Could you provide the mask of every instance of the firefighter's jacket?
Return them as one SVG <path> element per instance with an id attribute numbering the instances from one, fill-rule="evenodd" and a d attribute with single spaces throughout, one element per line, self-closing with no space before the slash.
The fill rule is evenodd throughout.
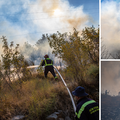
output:
<path id="1" fill-rule="evenodd" d="M 46 59 L 41 61 L 40 65 L 43 66 L 47 67 L 48 66 L 53 66 L 53 62 L 50 58 L 46 58 Z"/>
<path id="2" fill-rule="evenodd" d="M 77 102 L 76 113 L 76 120 L 99 120 L 99 110 L 98 103 L 93 100 L 90 99 L 86 97 L 81 99 Z"/>

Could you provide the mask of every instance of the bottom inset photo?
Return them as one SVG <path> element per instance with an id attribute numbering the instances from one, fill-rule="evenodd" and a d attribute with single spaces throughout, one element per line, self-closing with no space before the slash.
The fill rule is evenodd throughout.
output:
<path id="1" fill-rule="evenodd" d="M 102 61 L 101 64 L 101 120 L 120 120 L 120 61 Z"/>

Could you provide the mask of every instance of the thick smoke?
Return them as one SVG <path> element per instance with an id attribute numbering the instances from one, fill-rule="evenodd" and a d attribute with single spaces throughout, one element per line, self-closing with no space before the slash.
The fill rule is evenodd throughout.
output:
<path id="1" fill-rule="evenodd" d="M 7 6 L 5 2 L 0 2 L 1 9 L 0 10 L 2 11 L 1 14 L 6 13 L 2 16 L 1 20 L 5 23 L 0 22 L 0 25 L 4 27 L 4 31 L 3 29 L 1 34 L 0 32 L 0 36 L 5 35 L 9 42 L 14 41 L 15 44 L 20 44 L 21 49 L 21 53 L 28 59 L 32 60 L 37 64 L 45 54 L 49 54 L 50 56 L 54 58 L 53 54 L 52 56 L 52 51 L 48 44 L 47 40 L 44 40 L 44 43 L 39 44 L 39 46 L 35 45 L 38 40 L 41 39 L 42 34 L 52 34 L 57 32 L 58 31 L 62 33 L 69 32 L 73 32 L 73 28 L 75 28 L 80 31 L 83 30 L 84 27 L 88 25 L 91 20 L 90 20 L 88 15 L 82 11 L 84 6 L 75 7 L 71 6 L 67 0 L 37 0 L 33 1 L 29 0 L 25 1 L 22 0 L 18 1 L 13 0 L 12 2 L 7 0 L 8 1 Z M 59 10 L 60 12 L 56 14 L 55 13 L 56 10 Z M 6 5 L 8 9 L 6 11 L 6 6 L 5 8 Z"/>
<path id="2" fill-rule="evenodd" d="M 120 49 L 120 36 L 119 38 L 120 34 L 120 2 L 118 3 L 115 1 L 104 1 L 106 2 L 102 2 L 101 7 L 102 5 L 101 14 L 101 36 L 103 41 L 107 48 L 110 53 L 114 53 L 112 52 Z"/>
<path id="3" fill-rule="evenodd" d="M 72 28 L 77 28 L 78 30 L 82 30 L 83 28 L 83 26 L 87 25 L 87 24 L 90 20 L 88 15 L 83 12 L 83 6 L 80 6 L 76 8 L 70 6 L 68 2 L 69 1 L 61 0 L 43 0 L 39 1 L 39 0 L 35 3 L 36 5 L 36 7 L 32 7 L 28 10 L 32 12 L 39 11 L 37 12 L 41 12 L 43 13 L 36 15 L 38 14 L 34 14 L 34 15 L 30 17 L 37 18 L 44 18 L 43 20 L 37 21 L 33 21 L 35 25 L 36 23 L 40 28 L 44 28 L 44 30 L 49 30 L 50 28 L 54 30 L 55 28 L 56 30 L 57 32 L 57 29 L 61 31 L 61 32 L 65 32 L 67 30 L 63 30 L 67 28 L 69 28 L 69 32 L 70 32 L 74 29 Z M 60 12 L 58 14 L 54 14 L 54 13 L 57 8 Z M 60 28 L 64 28 L 64 29 L 60 30 Z"/>
<path id="4" fill-rule="evenodd" d="M 50 47 L 47 39 L 45 38 L 41 38 L 43 39 L 39 39 L 36 43 L 35 45 L 32 45 L 27 42 L 28 43 L 25 43 L 22 47 L 21 45 L 20 52 L 20 53 L 24 55 L 26 60 L 34 62 L 35 65 L 39 65 L 42 59 L 43 61 L 45 54 L 48 54 L 51 59 L 53 60 L 55 66 L 56 64 L 58 67 L 60 59 L 56 58 L 52 53 L 52 49 Z"/>
<path id="5" fill-rule="evenodd" d="M 32 13 L 39 13 L 37 14 L 30 14 L 29 19 L 32 18 L 34 18 L 33 23 L 34 24 L 37 26 L 36 29 L 40 30 L 47 33 L 51 33 L 59 31 L 62 33 L 66 32 L 66 29 L 67 27 L 69 32 L 73 31 L 73 28 L 77 28 L 77 30 L 82 30 L 89 20 L 88 14 L 87 16 L 83 11 L 83 6 L 82 6 L 75 8 L 70 6 L 68 2 L 69 1 L 61 0 L 38 0 L 32 3 L 34 5 L 29 7 L 29 12 Z M 30 46 L 29 44 L 26 50 L 26 45 L 24 45 L 21 52 L 25 55 L 27 59 L 30 59 L 34 61 L 36 65 L 37 64 L 38 64 L 45 54 L 49 54 L 50 56 L 50 57 L 54 58 L 54 56 L 52 54 L 52 50 L 49 45 L 47 39 L 43 38 L 42 37 L 41 41 L 45 41 L 44 42 L 40 42 L 40 40 L 39 41 L 40 43 L 38 45 Z M 58 14 L 54 14 L 55 10 L 59 10 L 60 11 Z M 56 60 L 56 59 L 54 60 L 58 62 L 60 62 Z M 65 29 L 60 29 L 63 28 Z"/>
<path id="6" fill-rule="evenodd" d="M 104 91 L 107 90 L 111 92 L 108 94 L 114 95 L 118 95 L 118 92 L 120 92 L 120 86 L 119 88 L 120 84 L 120 62 L 118 61 L 102 61 L 101 66 L 101 88 L 102 92 L 106 92 Z"/>

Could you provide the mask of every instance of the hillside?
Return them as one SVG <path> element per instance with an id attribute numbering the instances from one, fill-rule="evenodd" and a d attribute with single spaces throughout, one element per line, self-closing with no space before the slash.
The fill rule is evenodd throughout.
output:
<path id="1" fill-rule="evenodd" d="M 14 48 L 14 42 L 11 42 L 9 46 L 6 36 L 2 36 L 3 46 L 2 44 L 3 52 L 0 62 L 0 116 L 1 120 L 7 120 L 11 119 L 14 115 L 24 115 L 27 120 L 45 120 L 48 115 L 58 110 L 62 110 L 65 116 L 68 115 L 72 119 L 74 119 L 74 113 L 72 103 L 69 96 L 68 92 L 65 87 L 60 78 L 58 78 L 58 81 L 55 81 L 52 75 L 48 73 L 48 77 L 46 80 L 44 76 L 44 70 L 40 65 L 35 73 L 33 69 L 27 67 L 36 65 L 33 60 L 35 53 L 31 56 L 31 55 L 24 56 L 19 49 L 19 43 Z M 90 97 L 95 100 L 99 103 L 99 28 L 95 29 L 92 25 L 92 27 L 85 27 L 82 32 L 80 37 L 79 31 L 74 29 L 73 33 L 60 33 L 59 31 L 55 34 L 48 35 L 43 35 L 45 39 L 38 40 L 37 46 L 41 46 L 41 40 L 43 41 L 47 39 L 49 44 L 53 51 L 50 55 L 48 51 L 48 56 L 54 61 L 55 58 L 51 58 L 51 54 L 54 54 L 57 58 L 62 60 L 63 65 L 65 65 L 64 69 L 61 69 L 60 72 L 62 76 L 67 84 L 71 92 L 78 86 L 83 86 Z M 44 55 L 38 56 L 39 60 L 39 64 Z M 26 51 L 29 51 L 28 47 L 26 45 Z M 27 59 L 25 58 L 28 56 L 30 57 Z"/>
<path id="2" fill-rule="evenodd" d="M 12 87 L 13 87 L 14 90 L 6 89 L 2 89 L 0 93 L 1 99 L 0 105 L 1 107 L 0 114 L 1 120 L 7 120 L 17 115 L 24 115 L 26 118 L 26 120 L 34 120 L 32 119 L 41 120 L 45 120 L 47 116 L 54 112 L 58 110 L 62 110 L 65 116 L 70 115 L 68 116 L 72 119 L 74 119 L 74 112 L 71 100 L 70 101 L 70 97 L 65 87 L 60 78 L 59 79 L 58 81 L 55 81 L 53 77 L 52 77 L 50 73 L 48 79 L 45 79 L 43 75 L 42 74 L 40 75 L 37 74 L 30 77 L 32 78 L 28 80 L 30 81 L 24 81 L 24 82 L 21 89 L 19 86 L 19 84 L 13 83 Z M 75 82 L 65 79 L 70 91 L 73 91 L 79 84 Z M 98 96 L 92 95 L 92 91 L 89 88 L 85 90 L 91 95 L 89 96 L 98 101 Z M 98 95 L 98 91 L 93 91 L 93 95 L 95 93 L 97 93 L 96 95 Z"/>

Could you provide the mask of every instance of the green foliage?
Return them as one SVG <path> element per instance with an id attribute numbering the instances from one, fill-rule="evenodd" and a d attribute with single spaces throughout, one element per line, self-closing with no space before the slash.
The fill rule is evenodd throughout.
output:
<path id="1" fill-rule="evenodd" d="M 48 40 L 49 44 L 51 48 L 54 48 L 53 53 L 53 55 L 54 53 L 56 57 L 57 56 L 61 57 L 62 51 L 63 53 L 62 49 L 62 45 L 66 43 L 66 40 L 65 39 L 67 35 L 66 33 L 62 34 L 61 33 L 57 31 L 57 34 L 49 35 L 51 36 L 46 35 L 46 37 Z"/>
<path id="2" fill-rule="evenodd" d="M 97 65 L 91 64 L 90 67 L 89 67 L 87 72 L 89 76 L 91 76 L 94 80 L 97 76 L 98 78 L 99 72 L 99 67 Z"/>
<path id="3" fill-rule="evenodd" d="M 49 45 L 50 43 L 51 48 L 53 48 L 53 52 L 56 56 L 61 57 L 67 66 L 67 71 L 69 71 L 74 77 L 75 80 L 84 82 L 85 77 L 86 73 L 86 70 L 90 64 L 96 64 L 98 67 L 99 61 L 99 29 L 95 29 L 92 25 L 92 27 L 88 27 L 83 30 L 80 37 L 80 35 L 79 33 L 75 28 L 73 34 L 67 35 L 69 34 L 65 33 L 62 34 L 58 32 L 56 34 L 50 35 L 51 36 L 46 35 L 48 39 Z"/>
<path id="4" fill-rule="evenodd" d="M 84 46 L 84 48 L 85 48 L 87 52 L 91 63 L 98 64 L 99 64 L 99 29 L 95 29 L 93 26 L 89 28 L 86 28 L 83 30 L 81 35 L 82 35 L 81 41 L 82 39 Z"/>

